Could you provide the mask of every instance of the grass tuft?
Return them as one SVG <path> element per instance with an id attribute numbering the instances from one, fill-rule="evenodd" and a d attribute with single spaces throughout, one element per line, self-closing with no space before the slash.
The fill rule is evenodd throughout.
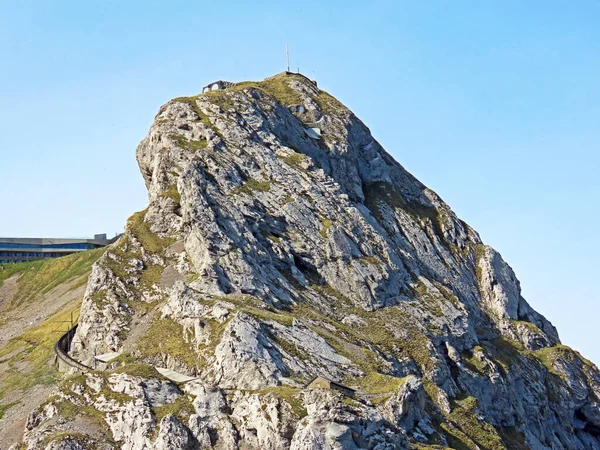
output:
<path id="1" fill-rule="evenodd" d="M 142 245 L 146 250 L 152 253 L 163 253 L 166 248 L 175 242 L 175 239 L 171 238 L 161 238 L 151 231 L 149 223 L 145 222 L 144 218 L 146 213 L 146 210 L 135 213 L 129 218 L 127 226 L 128 229 Z"/>
<path id="2" fill-rule="evenodd" d="M 473 371 L 485 376 L 487 375 L 485 366 L 475 355 L 475 353 L 481 352 L 485 353 L 485 350 L 480 346 L 475 346 L 471 352 L 467 352 L 462 355 L 463 361 L 467 367 Z"/>
<path id="3" fill-rule="evenodd" d="M 321 236 L 325 238 L 327 237 L 327 232 L 332 225 L 333 227 L 334 222 L 332 220 L 324 218 L 321 218 L 320 220 L 322 228 L 320 232 Z"/>
<path id="4" fill-rule="evenodd" d="M 184 136 L 173 134 L 172 133 L 169 137 L 176 142 L 177 146 L 185 150 L 188 150 L 194 153 L 200 150 L 207 149 L 207 141 L 203 139 L 204 140 L 187 140 Z"/>
<path id="5" fill-rule="evenodd" d="M 171 415 L 177 418 L 180 422 L 184 424 L 188 422 L 190 416 L 196 412 L 191 402 L 187 396 L 181 395 L 178 399 L 171 403 L 162 406 L 154 407 L 152 409 L 155 415 L 158 424 L 164 417 Z"/>
<path id="6" fill-rule="evenodd" d="M 366 394 L 373 395 L 390 394 L 398 391 L 402 385 L 406 382 L 406 378 L 400 378 L 373 371 L 369 371 L 364 377 L 354 377 L 345 379 L 343 384 L 354 386 L 359 385 Z"/>
<path id="7" fill-rule="evenodd" d="M 291 406 L 294 414 L 300 418 L 307 416 L 307 412 L 300 397 L 301 389 L 288 386 L 280 386 L 276 387 L 272 387 L 250 392 L 262 395 L 271 394 L 278 398 L 283 400 Z"/>
<path id="8" fill-rule="evenodd" d="M 184 339 L 184 330 L 182 326 L 171 319 L 166 318 L 154 321 L 149 329 L 138 345 L 139 352 L 144 356 L 153 356 L 166 354 L 183 362 L 190 368 L 195 368 L 203 361 L 191 344 Z"/>
<path id="9" fill-rule="evenodd" d="M 288 196 L 282 200 L 281 206 L 283 206 L 287 204 L 291 203 L 295 201 L 294 197 L 290 196 Z"/>
<path id="10" fill-rule="evenodd" d="M 483 450 L 507 450 L 502 440 L 493 426 L 479 420 L 476 413 L 477 401 L 474 397 L 469 397 L 456 402 L 454 407 L 448 417 L 453 422 L 473 441 Z"/>
<path id="11" fill-rule="evenodd" d="M 211 102 L 219 106 L 222 110 L 226 111 L 231 110 L 235 110 L 235 104 L 230 94 L 231 91 L 223 90 L 216 90 L 214 91 L 210 91 L 203 94 L 202 95 L 206 96 Z"/>
<path id="12" fill-rule="evenodd" d="M 255 191 L 262 192 L 266 192 L 270 190 L 271 185 L 271 181 L 260 181 L 253 179 L 248 179 L 243 185 L 233 191 L 234 194 L 243 193 L 248 195 L 252 195 Z"/>
<path id="13" fill-rule="evenodd" d="M 307 156 L 301 153 L 294 153 L 288 156 L 279 156 L 277 157 L 288 165 L 293 168 L 301 171 L 306 173 L 307 169 L 304 166 L 308 160 Z"/>
<path id="14" fill-rule="evenodd" d="M 170 184 L 167 188 L 161 195 L 161 197 L 167 198 L 171 198 L 177 205 L 181 205 L 181 196 L 175 184 Z"/>

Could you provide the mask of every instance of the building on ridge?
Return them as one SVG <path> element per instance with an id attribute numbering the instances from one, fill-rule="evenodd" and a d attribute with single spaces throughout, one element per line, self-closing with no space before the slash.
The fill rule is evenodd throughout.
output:
<path id="1" fill-rule="evenodd" d="M 110 244 L 115 241 L 119 236 L 108 240 L 106 234 L 98 234 L 92 239 L 65 239 L 43 238 L 0 238 L 0 264 L 26 262 L 49 258 L 55 258 L 71 254 L 103 247 Z"/>
<path id="2" fill-rule="evenodd" d="M 355 390 L 351 388 L 332 381 L 327 379 L 323 377 L 318 376 L 305 386 L 308 389 L 322 389 L 335 390 L 340 392 L 349 397 L 354 397 L 355 393 Z"/>

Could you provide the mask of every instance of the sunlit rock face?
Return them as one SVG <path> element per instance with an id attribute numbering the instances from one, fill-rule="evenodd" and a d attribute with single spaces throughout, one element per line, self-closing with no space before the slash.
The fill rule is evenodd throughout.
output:
<path id="1" fill-rule="evenodd" d="M 71 356 L 100 370 L 65 380 L 59 391 L 30 416 L 24 443 L 30 449 L 122 448 L 127 449 L 419 449 L 448 447 L 462 449 L 600 449 L 600 375 L 595 366 L 561 343 L 554 327 L 523 300 L 518 280 L 509 265 L 439 198 L 394 160 L 353 113 L 302 75 L 281 74 L 258 83 L 247 82 L 194 97 L 176 98 L 161 107 L 149 132 L 137 148 L 137 159 L 149 193 L 149 207 L 129 220 L 124 234 L 95 265 L 89 280 Z M 165 369 L 194 380 L 179 384 L 163 377 L 155 368 Z M 305 387 L 317 376 L 333 383 L 326 390 Z M 111 363 L 94 363 L 96 354 L 120 353 Z"/>

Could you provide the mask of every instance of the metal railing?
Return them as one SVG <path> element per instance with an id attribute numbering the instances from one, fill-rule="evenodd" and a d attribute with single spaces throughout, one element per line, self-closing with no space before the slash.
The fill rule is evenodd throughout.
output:
<path id="1" fill-rule="evenodd" d="M 75 325 L 60 338 L 55 345 L 54 348 L 55 353 L 58 359 L 63 362 L 69 366 L 86 372 L 88 371 L 92 371 L 93 369 L 89 367 L 70 357 L 68 353 L 70 350 L 72 341 L 76 331 L 78 325 Z"/>

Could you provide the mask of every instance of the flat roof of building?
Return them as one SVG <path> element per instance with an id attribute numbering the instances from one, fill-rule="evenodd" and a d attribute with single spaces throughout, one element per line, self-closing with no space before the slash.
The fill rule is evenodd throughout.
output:
<path id="1" fill-rule="evenodd" d="M 119 237 L 117 236 L 111 239 L 107 239 L 105 235 L 97 235 L 93 239 L 76 239 L 54 238 L 6 238 L 0 237 L 0 250 L 28 249 L 53 250 L 60 249 L 71 250 L 82 250 L 106 246 L 114 242 Z"/>
<path id="2" fill-rule="evenodd" d="M 68 243 L 96 243 L 100 245 L 109 243 L 113 241 L 112 239 L 74 239 L 52 238 L 6 238 L 0 237 L 0 245 L 3 243 L 16 243 L 20 244 L 43 245 L 70 244 Z"/>

